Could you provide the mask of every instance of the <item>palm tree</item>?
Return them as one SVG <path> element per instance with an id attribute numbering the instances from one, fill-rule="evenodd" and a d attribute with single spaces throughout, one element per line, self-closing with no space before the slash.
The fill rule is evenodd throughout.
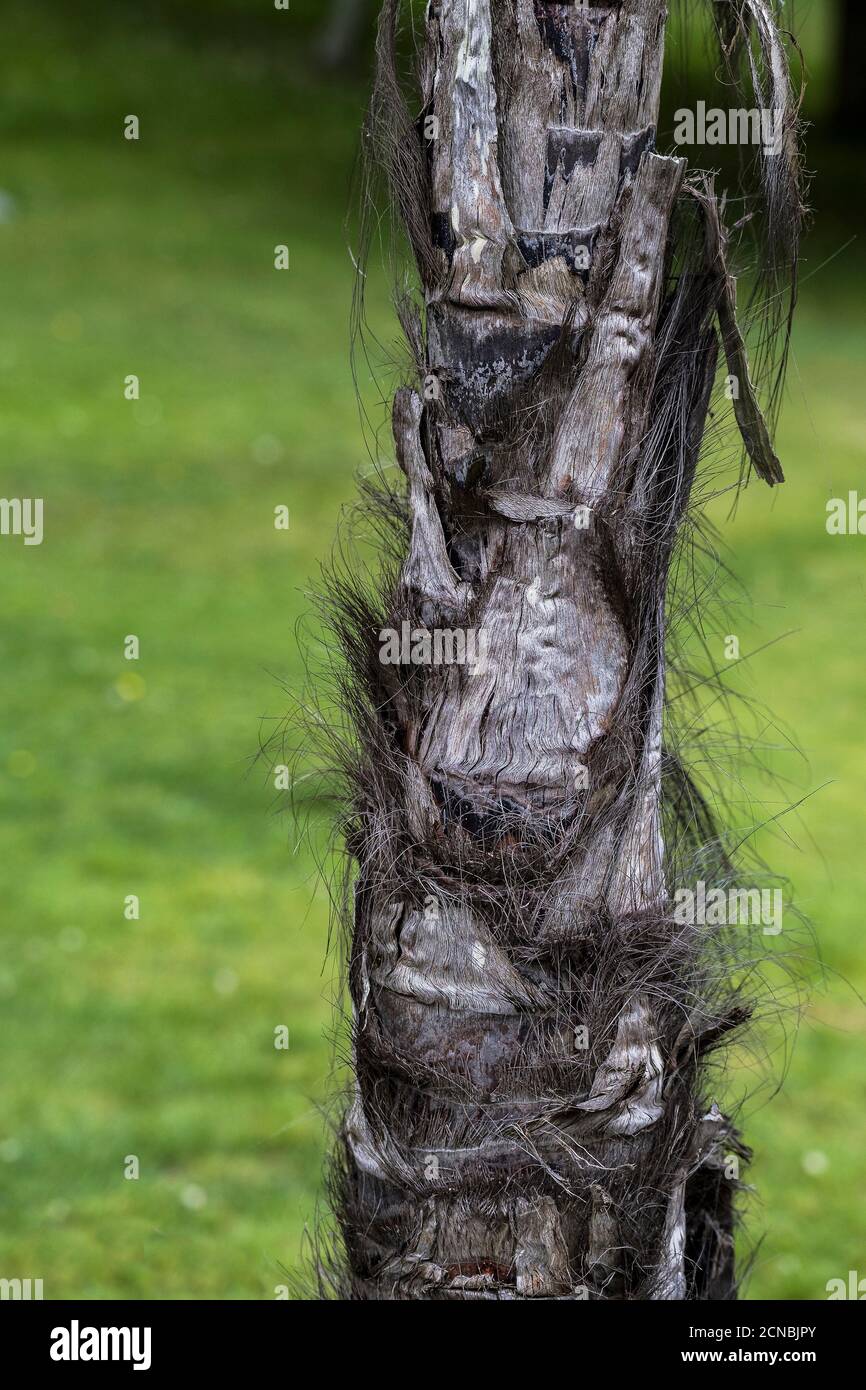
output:
<path id="1" fill-rule="evenodd" d="M 709 1094 L 705 1059 L 748 1019 L 748 1000 L 728 979 L 731 932 L 676 917 L 673 891 L 698 877 L 728 884 L 732 872 L 707 806 L 672 746 L 665 706 L 667 588 L 717 376 L 723 375 L 751 468 L 770 485 L 783 479 L 754 383 L 768 376 L 771 332 L 788 315 L 801 216 L 796 112 L 771 0 L 733 0 L 712 6 L 730 79 L 750 84 L 747 105 L 782 113 L 774 147 L 756 151 L 764 213 L 756 243 L 761 272 L 750 307 L 771 306 L 752 376 L 738 323 L 727 233 L 712 178 L 655 149 L 667 11 L 662 0 L 557 5 L 546 0 L 430 0 L 413 99 L 398 76 L 397 0 L 384 0 L 366 145 L 372 165 L 385 170 L 418 270 L 420 293 L 399 303 L 414 368 L 393 401 L 393 433 L 408 496 L 378 495 L 377 506 L 406 516 L 404 553 L 376 608 L 350 573 L 334 594 L 358 730 L 347 841 L 353 866 L 349 963 L 355 1091 L 344 1118 L 332 1184 L 344 1251 L 330 1288 L 351 1299 L 718 1299 L 736 1297 L 732 1229 L 743 1141 Z"/>

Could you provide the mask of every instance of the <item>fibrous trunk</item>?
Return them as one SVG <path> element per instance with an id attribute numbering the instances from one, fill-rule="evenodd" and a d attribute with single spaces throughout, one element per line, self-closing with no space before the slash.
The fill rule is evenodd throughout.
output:
<path id="1" fill-rule="evenodd" d="M 435 0 L 428 6 L 419 113 L 406 114 L 393 67 L 393 8 L 382 17 L 372 139 L 389 171 L 422 277 L 423 314 L 403 316 L 417 361 L 417 383 L 397 391 L 392 414 L 397 458 L 408 481 L 409 535 L 400 575 L 375 622 L 355 609 L 353 658 L 369 690 L 349 848 L 357 863 L 350 973 L 356 1090 L 343 1127 L 338 1202 L 348 1265 L 346 1295 L 358 1299 L 665 1299 L 734 1297 L 733 1203 L 743 1146 L 701 1081 L 701 1056 L 746 1017 L 741 1002 L 718 991 L 701 928 L 674 922 L 663 790 L 676 780 L 663 740 L 666 581 L 679 521 L 689 498 L 720 351 L 738 377 L 737 414 L 756 469 L 773 482 L 781 476 L 746 368 L 725 261 L 725 237 L 709 182 L 686 184 L 686 160 L 655 151 L 666 15 L 660 0 L 584 5 L 522 0 Z"/>

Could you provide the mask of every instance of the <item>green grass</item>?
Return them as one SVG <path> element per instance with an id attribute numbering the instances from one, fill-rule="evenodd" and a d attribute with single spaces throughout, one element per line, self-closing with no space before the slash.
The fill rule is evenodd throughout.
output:
<path id="1" fill-rule="evenodd" d="M 295 627 L 310 606 L 304 589 L 326 553 L 364 451 L 347 355 L 352 269 L 341 228 L 363 88 L 356 81 L 322 84 L 306 62 L 308 4 L 256 17 L 249 43 L 238 41 L 237 6 L 184 9 L 184 32 L 94 7 L 98 22 L 34 6 L 5 6 L 0 115 L 12 216 L 0 226 L 0 449 L 3 495 L 45 497 L 45 544 L 2 540 L 0 792 L 3 917 L 0 1136 L 0 1275 L 44 1278 L 46 1297 L 270 1298 L 298 1257 L 320 1187 L 333 971 L 325 962 L 327 908 L 309 850 L 295 846 L 256 751 L 303 680 Z M 811 757 L 800 785 L 820 790 L 769 853 L 816 921 L 830 978 L 805 1020 L 781 1096 L 750 1116 L 759 1199 L 748 1230 L 767 1230 L 750 1288 L 751 1296 L 821 1298 L 827 1278 L 866 1268 L 866 1213 L 856 1191 L 865 1120 L 858 1090 L 866 1012 L 835 972 L 866 988 L 859 920 L 863 880 L 858 817 L 866 768 L 862 729 L 866 595 L 860 538 L 827 538 L 824 505 L 863 477 L 863 296 L 856 297 L 857 248 L 818 270 L 836 235 L 811 253 L 780 444 L 790 483 L 775 497 L 751 488 L 725 534 L 753 597 L 744 650 L 793 627 L 797 635 L 755 657 L 748 677 Z M 380 278 L 372 277 L 371 315 L 387 341 L 397 335 Z M 123 660 L 123 638 L 134 632 L 142 645 L 138 663 Z M 122 140 L 123 116 L 140 115 L 141 140 Z M 289 532 L 274 530 L 273 508 L 283 502 L 292 512 Z M 290 246 L 291 270 L 273 270 L 275 244 Z M 141 400 L 123 400 L 126 374 L 140 376 Z M 124 919 L 126 895 L 140 896 L 141 921 Z M 287 1052 L 272 1046 L 278 1024 L 291 1030 Z M 124 1179 L 126 1155 L 139 1157 L 139 1180 Z M 805 1172 L 804 1156 L 824 1154 L 823 1172 Z"/>

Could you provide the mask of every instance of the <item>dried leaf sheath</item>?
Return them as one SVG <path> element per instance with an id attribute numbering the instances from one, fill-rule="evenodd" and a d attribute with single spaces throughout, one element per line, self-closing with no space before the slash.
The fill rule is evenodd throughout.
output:
<path id="1" fill-rule="evenodd" d="M 759 472 L 776 482 L 778 466 L 747 370 L 712 188 L 685 196 L 686 162 L 654 151 L 667 11 L 657 0 L 579 6 L 532 0 L 436 0 L 428 6 L 419 120 L 409 119 L 395 71 L 394 3 L 384 8 L 369 140 L 388 173 L 422 279 L 424 319 L 408 327 L 420 360 L 417 384 L 397 392 L 392 416 L 397 457 L 408 481 L 409 540 L 399 577 L 377 616 L 350 592 L 338 594 L 339 622 L 359 681 L 360 741 L 349 849 L 357 865 L 350 972 L 356 1093 L 343 1127 L 335 1187 L 347 1263 L 337 1288 L 352 1299 L 666 1299 L 734 1297 L 732 1155 L 746 1155 L 733 1129 L 703 1092 L 702 1056 L 745 1020 L 748 1009 L 711 966 L 705 929 L 673 922 L 670 889 L 677 872 L 663 835 L 665 590 L 673 545 L 694 477 L 718 356 L 717 318 L 730 367 L 745 373 L 739 421 Z M 484 634 L 482 661 L 390 667 L 379 661 L 380 627 Z"/>

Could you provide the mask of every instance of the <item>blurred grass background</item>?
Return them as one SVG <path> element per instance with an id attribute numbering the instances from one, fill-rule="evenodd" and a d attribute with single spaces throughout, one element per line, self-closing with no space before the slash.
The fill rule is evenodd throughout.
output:
<path id="1" fill-rule="evenodd" d="M 347 350 L 353 273 L 342 226 L 366 82 L 366 44 L 339 78 L 322 72 L 310 56 L 322 7 L 293 0 L 290 12 L 239 0 L 125 6 L 0 4 L 0 452 L 3 496 L 44 496 L 46 536 L 41 548 L 2 540 L 0 783 L 3 942 L 0 963 L 0 1276 L 44 1278 L 46 1298 L 270 1298 L 297 1263 L 320 1188 L 334 967 L 326 962 L 327 906 L 310 849 L 279 816 L 266 767 L 250 763 L 303 679 L 295 628 L 365 456 Z M 743 626 L 744 651 L 795 630 L 749 662 L 744 679 L 795 733 L 806 756 L 786 768 L 812 796 L 765 851 L 816 923 L 828 976 L 805 1015 L 780 1096 L 747 1109 L 756 1190 L 747 1229 L 750 1244 L 764 1232 L 747 1293 L 752 1297 L 822 1299 L 827 1279 L 866 1269 L 864 1011 L 862 799 L 866 780 L 863 538 L 826 536 L 825 502 L 865 483 L 866 288 L 849 187 L 858 157 L 823 131 L 835 80 L 832 0 L 800 0 L 797 23 L 810 62 L 817 224 L 805 251 L 803 291 L 779 444 L 789 483 L 776 494 L 753 485 L 724 529 L 731 559 L 754 600 Z M 368 289 L 370 317 L 386 343 L 398 337 L 382 274 L 372 271 Z M 694 79 L 686 29 L 673 29 L 670 53 Z M 123 117 L 140 116 L 141 140 L 123 140 Z M 289 245 L 291 270 L 273 270 L 273 247 Z M 123 660 L 125 635 L 140 637 L 140 661 Z M 124 400 L 124 377 L 140 376 L 141 400 Z M 124 919 L 126 895 L 140 896 L 140 921 Z M 274 530 L 276 505 L 290 507 L 290 530 Z M 125 1156 L 139 1157 L 140 1180 L 124 1179 Z M 289 1027 L 290 1048 L 274 1050 L 277 1026 Z M 374 409 L 375 385 L 362 377 L 361 390 Z"/>

